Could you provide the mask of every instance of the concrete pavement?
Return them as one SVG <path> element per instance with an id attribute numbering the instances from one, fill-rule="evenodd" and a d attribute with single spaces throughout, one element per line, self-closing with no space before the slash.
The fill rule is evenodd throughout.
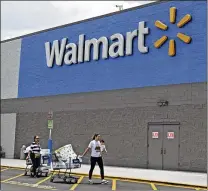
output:
<path id="1" fill-rule="evenodd" d="M 203 187 L 207 187 L 207 174 L 205 173 L 184 172 L 178 171 L 165 171 L 161 170 L 141 169 L 127 168 L 115 167 L 105 166 L 105 173 L 106 177 L 117 178 L 121 178 L 131 180 L 141 180 L 154 182 L 165 183 L 176 184 L 185 185 L 189 185 Z M 24 160 L 12 159 L 1 159 L 1 166 L 14 167 L 21 168 L 25 168 L 25 162 Z M 78 175 L 83 175 L 87 176 L 89 169 L 89 165 L 82 165 L 81 169 L 76 169 L 72 172 Z M 97 165 L 94 171 L 94 175 L 99 175 L 99 167 L 98 169 Z"/>
<path id="2" fill-rule="evenodd" d="M 77 184 L 70 184 L 69 182 L 65 182 L 61 179 L 56 178 L 52 183 L 50 180 L 50 175 L 47 177 L 32 178 L 29 176 L 24 176 L 24 169 L 8 168 L 1 168 L 1 189 L 5 191 L 25 191 L 52 190 L 65 191 L 69 190 L 86 191 L 112 191 L 110 190 L 117 191 L 115 190 L 121 191 L 125 191 L 136 190 L 134 191 L 143 190 L 149 191 L 152 190 L 156 190 L 167 191 L 165 190 L 174 191 L 204 190 L 206 189 L 201 189 L 197 187 L 184 187 L 173 185 L 158 184 L 151 182 L 133 181 L 123 180 L 113 179 L 115 178 L 108 179 L 110 183 L 103 185 L 100 184 L 100 178 L 93 177 L 94 184 L 90 185 L 88 182 L 88 177 L 82 176 L 76 176 L 79 180 Z"/>

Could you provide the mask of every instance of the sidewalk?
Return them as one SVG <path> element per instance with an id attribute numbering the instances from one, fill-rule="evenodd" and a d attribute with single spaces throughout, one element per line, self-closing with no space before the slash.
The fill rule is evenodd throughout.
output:
<path id="1" fill-rule="evenodd" d="M 153 170 L 149 169 L 138 169 L 130 168 L 114 167 L 106 166 L 105 169 L 105 175 L 109 177 L 119 177 L 129 179 L 135 179 L 142 180 L 159 182 L 164 183 L 169 183 L 180 184 L 196 186 L 207 187 L 207 174 L 205 173 L 184 172 L 176 171 Z M 3 166 L 25 168 L 25 162 L 24 160 L 12 159 L 1 159 L 1 166 Z M 88 174 L 90 167 L 89 165 L 82 165 L 82 167 L 78 169 L 73 170 L 73 173 L 82 174 Z M 99 175 L 99 167 L 96 166 L 94 171 L 94 175 Z"/>

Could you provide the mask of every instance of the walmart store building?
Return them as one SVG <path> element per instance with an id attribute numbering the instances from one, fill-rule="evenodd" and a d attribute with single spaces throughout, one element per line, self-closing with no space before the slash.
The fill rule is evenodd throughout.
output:
<path id="1" fill-rule="evenodd" d="M 46 149 L 49 131 L 47 127 L 47 116 L 49 109 L 53 111 L 54 126 L 52 131 L 53 145 L 55 149 L 71 142 L 76 153 L 82 153 L 88 144 L 93 134 L 98 131 L 103 137 L 109 152 L 105 159 L 105 164 L 109 165 L 170 170 L 181 170 L 205 172 L 207 165 L 207 141 L 206 64 L 206 38 L 207 34 L 206 1 L 170 1 L 150 4 L 55 28 L 1 42 L 1 135 L 2 146 L 8 158 L 19 158 L 21 145 L 31 142 L 35 134 L 40 135 L 42 147 Z"/>

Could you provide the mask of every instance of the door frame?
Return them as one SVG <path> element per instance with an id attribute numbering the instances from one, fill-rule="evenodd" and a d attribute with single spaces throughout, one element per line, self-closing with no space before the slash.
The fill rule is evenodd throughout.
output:
<path id="1" fill-rule="evenodd" d="M 167 121 L 167 122 L 162 121 L 164 122 L 148 122 L 148 126 L 151 125 L 180 125 L 180 122 L 175 121 L 171 122 Z"/>
<path id="2" fill-rule="evenodd" d="M 149 156 L 148 152 L 149 146 L 149 141 L 148 137 L 149 139 L 149 133 L 148 135 L 149 131 L 149 127 L 152 125 L 178 125 L 179 129 L 179 135 L 178 133 L 179 139 L 179 150 L 178 157 L 178 161 L 181 161 L 179 160 L 180 158 L 180 154 L 179 156 L 180 152 L 180 122 L 176 121 L 171 121 L 173 122 L 168 121 L 166 122 L 162 121 L 164 122 L 148 122 L 147 125 L 147 169 L 149 169 Z M 178 170 L 180 166 L 180 162 L 178 162 Z M 162 163 L 163 165 L 163 156 L 162 158 Z M 163 140 L 162 142 L 162 147 L 163 145 Z M 163 166 L 162 165 L 162 170 L 163 170 Z"/>

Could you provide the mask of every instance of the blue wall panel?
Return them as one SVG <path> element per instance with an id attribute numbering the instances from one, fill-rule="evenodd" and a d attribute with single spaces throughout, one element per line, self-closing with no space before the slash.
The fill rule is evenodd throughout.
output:
<path id="1" fill-rule="evenodd" d="M 206 38 L 207 34 L 206 17 L 206 1 L 171 1 L 133 10 L 110 16 L 73 25 L 37 34 L 23 38 L 22 44 L 18 96 L 20 98 L 24 97 L 43 96 L 83 92 L 87 92 L 128 88 L 186 83 L 206 81 Z M 77 43 L 80 34 L 86 34 L 86 39 L 97 38 L 104 36 L 109 37 L 115 33 L 120 33 L 124 35 L 129 31 L 137 29 L 139 21 L 146 21 L 146 26 L 150 28 L 150 33 L 146 38 L 146 44 L 149 48 L 148 54 L 141 54 L 137 49 L 137 39 L 134 43 L 134 50 L 133 55 L 112 59 L 93 61 L 69 66 L 65 65 L 48 68 L 46 64 L 45 49 L 44 43 L 48 41 L 60 40 L 65 37 L 69 38 L 69 42 Z M 192 14 L 192 21 L 179 30 L 176 25 L 169 22 L 169 8 L 174 5 L 177 9 L 177 22 L 187 14 Z M 168 41 L 159 49 L 154 48 L 153 43 L 163 35 L 167 35 L 171 39 L 176 39 L 176 56 L 172 57 L 168 56 Z M 176 36 L 179 31 L 192 37 L 192 44 L 186 44 L 179 40 Z M 154 26 L 155 20 L 160 20 L 169 26 L 169 30 L 163 31 L 158 29 Z"/>

